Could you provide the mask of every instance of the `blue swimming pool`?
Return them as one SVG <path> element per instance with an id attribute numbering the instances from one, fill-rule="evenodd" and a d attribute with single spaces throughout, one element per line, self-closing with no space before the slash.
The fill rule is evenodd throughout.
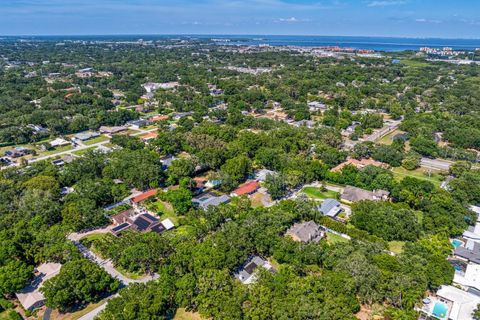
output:
<path id="1" fill-rule="evenodd" d="M 432 314 L 435 317 L 439 319 L 446 319 L 448 314 L 448 306 L 444 303 L 440 302 L 436 302 L 433 309 Z"/>
<path id="2" fill-rule="evenodd" d="M 457 239 L 453 239 L 452 241 L 451 239 L 451 242 L 454 248 L 456 248 L 464 244 L 463 243 L 462 241 Z"/>

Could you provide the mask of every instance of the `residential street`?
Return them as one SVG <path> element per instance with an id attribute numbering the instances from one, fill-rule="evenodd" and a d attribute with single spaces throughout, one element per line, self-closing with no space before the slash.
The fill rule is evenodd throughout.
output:
<path id="1" fill-rule="evenodd" d="M 436 159 L 422 158 L 421 161 L 421 167 L 434 170 L 441 170 L 448 171 L 450 167 L 453 163 L 452 161 L 444 160 L 440 159 Z"/>

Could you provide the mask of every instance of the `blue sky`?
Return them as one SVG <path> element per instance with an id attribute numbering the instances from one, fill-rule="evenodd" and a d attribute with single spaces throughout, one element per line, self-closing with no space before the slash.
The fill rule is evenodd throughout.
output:
<path id="1" fill-rule="evenodd" d="M 474 0 L 290 0 L 186 0 L 174 1 L 152 0 L 0 0 L 0 35 L 66 35 L 115 34 L 249 34 L 314 35 L 389 36 L 408 37 L 480 38 L 480 1 Z"/>

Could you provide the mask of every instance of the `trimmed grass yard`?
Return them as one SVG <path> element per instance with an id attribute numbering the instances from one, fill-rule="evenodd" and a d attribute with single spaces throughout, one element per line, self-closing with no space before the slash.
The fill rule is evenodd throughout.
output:
<path id="1" fill-rule="evenodd" d="M 396 254 L 400 254 L 403 252 L 403 248 L 405 244 L 405 242 L 401 241 L 390 241 L 389 244 L 389 250 L 395 253 Z"/>
<path id="2" fill-rule="evenodd" d="M 436 172 L 432 172 L 430 176 L 429 176 L 424 173 L 428 172 L 423 168 L 419 168 L 411 171 L 407 170 L 402 167 L 398 167 L 392 169 L 394 176 L 397 180 L 400 180 L 407 176 L 413 177 L 422 180 L 424 180 L 432 182 L 435 186 L 439 187 L 443 181 L 443 177 Z"/>
<path id="3" fill-rule="evenodd" d="M 83 155 L 89 151 L 95 150 L 97 147 L 95 146 L 94 146 L 84 149 L 72 152 L 74 154 L 78 156 L 82 156 Z"/>
<path id="4" fill-rule="evenodd" d="M 186 308 L 180 308 L 178 309 L 177 309 L 176 313 L 173 319 L 174 320 L 202 320 L 202 319 L 199 314 L 200 313 L 194 312 L 189 312 L 184 309 Z"/>
<path id="5" fill-rule="evenodd" d="M 306 194 L 308 197 L 316 199 L 323 200 L 328 198 L 332 198 L 336 199 L 338 193 L 330 190 L 324 191 L 323 192 L 320 188 L 314 187 L 306 187 L 302 189 L 302 192 Z"/>
<path id="6" fill-rule="evenodd" d="M 348 242 L 349 240 L 341 236 L 330 232 L 326 232 L 326 237 L 327 243 L 331 244 L 342 243 Z"/>
<path id="7" fill-rule="evenodd" d="M 62 146 L 55 148 L 51 150 L 47 150 L 43 152 L 39 152 L 37 157 L 46 156 L 52 155 L 58 153 L 72 150 L 73 149 L 72 145 L 69 144 L 69 145 Z"/>
<path id="8" fill-rule="evenodd" d="M 399 130 L 394 130 L 394 131 L 378 140 L 377 142 L 381 144 L 387 145 L 391 145 L 393 142 L 393 138 L 396 134 L 403 133 L 404 133 L 403 131 Z"/>
<path id="9" fill-rule="evenodd" d="M 103 142 L 109 140 L 109 138 L 104 135 L 100 135 L 100 136 L 87 140 L 83 142 L 86 145 L 91 145 L 97 143 Z"/>

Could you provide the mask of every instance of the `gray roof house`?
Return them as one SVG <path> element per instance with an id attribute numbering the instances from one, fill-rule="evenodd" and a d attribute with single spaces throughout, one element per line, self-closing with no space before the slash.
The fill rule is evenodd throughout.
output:
<path id="1" fill-rule="evenodd" d="M 74 135 L 75 138 L 79 140 L 84 141 L 100 136 L 101 135 L 97 132 L 82 132 Z"/>
<path id="2" fill-rule="evenodd" d="M 286 235 L 290 236 L 294 241 L 308 242 L 312 241 L 315 242 L 319 242 L 323 238 L 325 234 L 319 225 L 312 221 L 301 223 L 296 223 L 291 227 L 287 230 Z"/>
<path id="3" fill-rule="evenodd" d="M 230 196 L 226 195 L 217 196 L 211 193 L 207 193 L 193 199 L 192 200 L 193 203 L 204 210 L 205 210 L 210 206 L 217 206 L 221 204 L 228 203 L 230 200 Z"/>
<path id="4" fill-rule="evenodd" d="M 319 210 L 323 215 L 328 216 L 332 218 L 336 217 L 339 213 L 343 211 L 343 210 L 340 203 L 335 199 L 333 199 L 329 198 L 322 202 L 323 203 L 319 206 Z"/>
<path id="5" fill-rule="evenodd" d="M 469 249 L 469 248 L 463 246 L 459 246 L 454 249 L 454 256 L 458 258 L 467 262 L 475 263 L 476 264 L 480 264 L 480 243 L 476 242 L 473 243 L 473 248 Z"/>
<path id="6" fill-rule="evenodd" d="M 256 279 L 255 274 L 258 267 L 262 267 L 267 270 L 273 273 L 276 271 L 267 260 L 259 256 L 254 256 L 246 262 L 234 276 L 244 284 L 249 284 L 254 283 Z"/>
<path id="7" fill-rule="evenodd" d="M 260 181 L 265 181 L 267 176 L 270 174 L 270 175 L 274 175 L 278 173 L 277 172 L 266 169 L 260 169 L 262 170 L 258 170 L 255 174 L 255 180 Z"/>
<path id="8" fill-rule="evenodd" d="M 40 289 L 43 285 L 45 281 L 57 275 L 60 271 L 62 265 L 58 263 L 44 263 L 35 268 L 35 276 L 31 283 L 26 287 L 19 292 L 16 293 L 17 298 L 24 308 L 26 310 L 33 311 L 33 310 L 43 306 L 45 302 L 45 298 L 43 294 Z"/>
<path id="9" fill-rule="evenodd" d="M 341 200 L 349 202 L 357 202 L 365 200 L 377 201 L 382 200 L 387 200 L 390 193 L 387 191 L 381 190 L 377 190 L 371 191 L 351 186 L 346 186 L 341 196 Z"/>

